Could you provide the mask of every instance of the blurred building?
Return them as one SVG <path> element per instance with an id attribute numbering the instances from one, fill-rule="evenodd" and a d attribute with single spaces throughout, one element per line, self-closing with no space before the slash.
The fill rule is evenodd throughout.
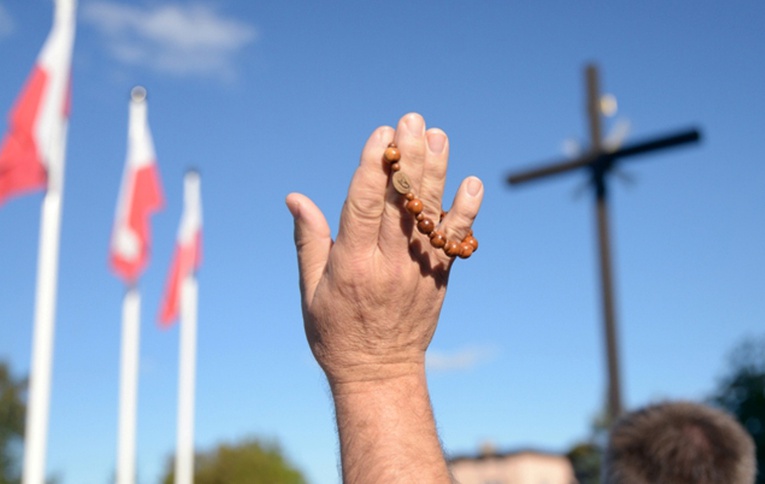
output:
<path id="1" fill-rule="evenodd" d="M 498 452 L 490 445 L 485 445 L 477 455 L 471 456 L 457 456 L 450 459 L 449 463 L 455 483 L 460 484 L 577 484 L 572 465 L 568 459 L 563 455 L 530 450 L 526 450 L 502 453 Z"/>

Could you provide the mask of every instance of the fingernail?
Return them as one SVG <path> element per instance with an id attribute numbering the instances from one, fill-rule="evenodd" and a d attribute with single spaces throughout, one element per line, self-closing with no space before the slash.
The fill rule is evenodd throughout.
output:
<path id="1" fill-rule="evenodd" d="M 393 137 L 388 134 L 392 132 L 395 133 L 394 129 L 389 126 L 383 126 L 379 128 L 378 129 L 375 134 L 376 134 L 377 140 L 382 141 L 386 140 L 390 137 Z"/>
<path id="2" fill-rule="evenodd" d="M 441 154 L 444 149 L 446 141 L 446 136 L 444 132 L 438 131 L 429 131 L 427 134 L 428 147 L 431 152 L 435 154 Z"/>
<path id="3" fill-rule="evenodd" d="M 467 192 L 470 196 L 477 196 L 480 191 L 482 186 L 482 182 L 476 177 L 471 177 L 468 181 L 466 188 Z"/>
<path id="4" fill-rule="evenodd" d="M 298 219 L 300 215 L 300 203 L 296 201 L 291 203 L 288 199 L 286 202 L 288 208 L 294 219 Z"/>
<path id="5" fill-rule="evenodd" d="M 422 136 L 424 132 L 424 123 L 423 119 L 420 115 L 412 113 L 406 116 L 405 123 L 410 133 L 415 136 L 418 137 Z"/>

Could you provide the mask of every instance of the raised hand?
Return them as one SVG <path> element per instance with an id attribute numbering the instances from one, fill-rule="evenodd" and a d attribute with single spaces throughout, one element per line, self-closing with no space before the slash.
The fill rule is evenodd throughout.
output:
<path id="1" fill-rule="evenodd" d="M 445 253 L 438 235 L 449 241 L 461 241 L 468 236 L 484 195 L 481 180 L 470 176 L 461 183 L 448 214 L 440 221 L 449 150 L 448 138 L 441 129 L 427 129 L 420 114 L 408 114 L 400 120 L 396 129 L 384 126 L 374 131 L 366 143 L 343 208 L 336 242 L 332 240 L 328 223 L 319 208 L 306 196 L 292 192 L 285 200 L 294 218 L 305 331 L 313 354 L 326 373 L 334 399 L 341 451 L 344 482 L 374 483 L 417 482 L 437 483 L 450 481 L 434 423 L 425 376 L 425 352 L 435 332 L 454 258 Z M 407 197 L 422 202 L 422 217 L 433 221 L 434 227 L 426 223 L 418 231 L 417 208 L 406 210 Z M 395 170 L 405 174 L 410 190 L 396 191 L 389 180 Z M 383 155 L 393 142 L 401 155 L 397 168 Z"/>
<path id="2" fill-rule="evenodd" d="M 329 227 L 320 210 L 305 196 L 293 193 L 287 197 L 287 203 L 295 219 L 295 232 L 306 334 L 312 350 L 331 382 L 377 378 L 407 370 L 406 366 L 423 364 L 425 351 L 433 335 L 445 294 L 450 268 L 455 259 L 431 245 L 428 237 L 416 230 L 414 217 L 403 208 L 406 200 L 389 185 L 390 168 L 382 156 L 390 143 L 395 142 L 402 155 L 401 170 L 407 174 L 417 196 L 423 202 L 425 215 L 436 221 L 440 218 L 449 151 L 447 135 L 439 129 L 425 130 L 425 122 L 419 114 L 408 114 L 402 118 L 395 131 L 387 126 L 373 131 L 363 150 L 360 164 L 353 177 L 343 209 L 337 239 L 333 244 Z M 451 208 L 438 229 L 451 240 L 462 240 L 468 233 L 479 208 L 483 194 L 483 185 L 476 177 L 469 177 L 461 184 Z"/>

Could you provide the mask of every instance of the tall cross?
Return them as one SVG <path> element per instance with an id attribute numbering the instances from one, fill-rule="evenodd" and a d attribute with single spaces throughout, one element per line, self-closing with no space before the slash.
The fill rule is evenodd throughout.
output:
<path id="1" fill-rule="evenodd" d="M 598 70 L 594 64 L 586 65 L 587 111 L 590 134 L 590 147 L 582 156 L 509 175 L 507 181 L 514 185 L 572 171 L 580 168 L 589 170 L 591 183 L 594 192 L 597 223 L 604 331 L 608 370 L 607 416 L 609 426 L 622 412 L 622 405 L 615 307 L 614 302 L 609 235 L 607 197 L 607 176 L 620 160 L 662 149 L 698 141 L 700 137 L 699 130 L 693 129 L 657 137 L 615 149 L 608 149 L 603 142 L 601 96 L 599 89 Z"/>

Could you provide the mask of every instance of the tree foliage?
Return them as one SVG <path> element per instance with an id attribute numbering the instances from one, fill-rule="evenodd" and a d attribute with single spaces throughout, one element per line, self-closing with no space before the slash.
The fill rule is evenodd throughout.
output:
<path id="1" fill-rule="evenodd" d="M 727 374 L 721 379 L 714 394 L 711 399 L 713 403 L 718 405 L 732 413 L 753 437 L 757 450 L 758 471 L 757 484 L 765 484 L 765 337 L 747 339 L 735 347 L 729 358 L 729 366 Z"/>
<path id="2" fill-rule="evenodd" d="M 575 476 L 579 484 L 599 484 L 600 480 L 602 457 L 602 449 L 592 441 L 576 443 L 566 454 L 574 469 Z"/>
<path id="3" fill-rule="evenodd" d="M 27 385 L 25 380 L 14 378 L 8 365 L 0 360 L 0 484 L 14 484 L 20 482 L 20 465 L 21 445 L 24 433 L 25 415 L 25 406 L 24 399 Z"/>
<path id="4" fill-rule="evenodd" d="M 273 444 L 265 444 L 255 439 L 250 438 L 235 444 L 221 444 L 209 451 L 195 454 L 194 484 L 306 484 L 305 480 L 301 473 L 288 462 L 277 445 Z M 174 483 L 174 462 L 170 458 L 163 484 L 170 484 Z"/>
<path id="5" fill-rule="evenodd" d="M 590 435 L 585 439 L 574 444 L 566 454 L 573 467 L 578 484 L 600 484 L 601 473 L 604 450 L 607 444 L 608 437 L 608 433 L 611 423 L 608 411 L 604 408 L 594 416 L 590 423 Z"/>

